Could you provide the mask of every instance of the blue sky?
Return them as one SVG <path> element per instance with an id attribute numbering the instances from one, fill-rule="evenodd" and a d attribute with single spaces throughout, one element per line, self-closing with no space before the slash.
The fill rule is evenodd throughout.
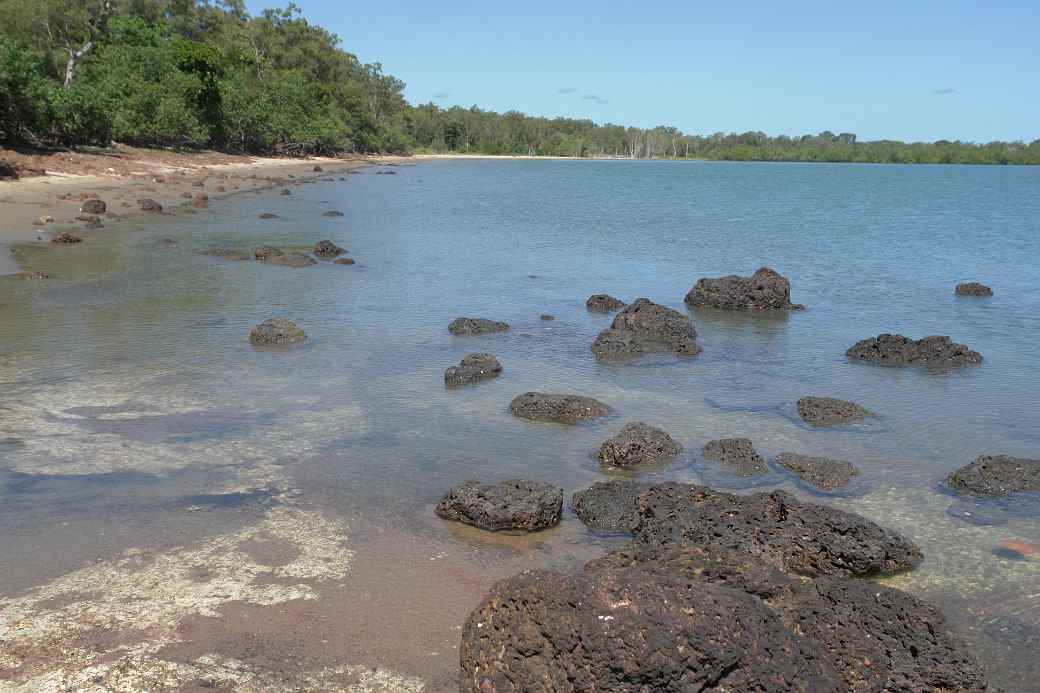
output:
<path id="1" fill-rule="evenodd" d="M 826 130 L 856 132 L 861 139 L 1033 140 L 1040 137 L 1040 0 L 852 3 L 834 2 L 542 2 L 470 2 L 459 0 L 341 2 L 334 0 L 296 0 L 307 18 L 339 34 L 343 47 L 405 81 L 409 101 L 521 111 L 536 115 L 580 117 L 644 127 L 667 123 L 691 133 L 761 130 L 771 134 L 802 134 Z M 248 1 L 253 13 L 273 3 Z"/>

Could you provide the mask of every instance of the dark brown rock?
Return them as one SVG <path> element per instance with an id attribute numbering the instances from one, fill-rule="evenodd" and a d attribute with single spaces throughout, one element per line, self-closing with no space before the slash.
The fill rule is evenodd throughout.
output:
<path id="1" fill-rule="evenodd" d="M 698 354 L 701 350 L 696 341 L 696 331 L 692 322 L 687 316 L 643 298 L 639 298 L 616 315 L 610 328 L 601 332 L 592 345 L 592 350 L 599 359 L 626 358 L 653 351 L 671 351 L 681 355 L 690 356 Z"/>
<path id="2" fill-rule="evenodd" d="M 571 506 L 577 516 L 584 524 L 593 529 L 633 531 L 639 520 L 637 501 L 640 495 L 651 486 L 632 481 L 612 480 L 594 483 L 590 488 L 574 493 L 571 500 Z"/>
<path id="3" fill-rule="evenodd" d="M 208 208 L 208 204 L 209 200 L 208 195 L 204 193 L 199 193 L 194 196 L 193 203 L 193 207 L 197 209 L 201 209 Z"/>
<path id="4" fill-rule="evenodd" d="M 956 470 L 947 479 L 949 486 L 958 493 L 985 496 L 1002 496 L 1017 492 L 1028 491 L 1040 491 L 1040 460 L 1013 457 L 1005 455 L 984 455 L 978 457 L 975 461 Z"/>
<path id="5" fill-rule="evenodd" d="M 850 359 L 866 361 L 882 365 L 944 366 L 957 366 L 979 364 L 983 359 L 980 353 L 970 350 L 967 346 L 955 343 L 947 336 L 929 336 L 916 341 L 901 335 L 882 334 L 877 337 L 862 340 L 848 349 L 846 354 Z"/>
<path id="6" fill-rule="evenodd" d="M 79 210 L 85 214 L 98 215 L 106 213 L 107 209 L 106 203 L 100 199 L 92 198 L 84 201 Z"/>
<path id="7" fill-rule="evenodd" d="M 851 479 L 859 474 L 857 468 L 851 463 L 827 458 L 806 456 L 792 453 L 781 453 L 775 457 L 776 463 L 799 477 L 805 482 L 821 490 L 832 491 L 847 486 Z"/>
<path id="8" fill-rule="evenodd" d="M 606 294 L 596 294 L 587 299 L 586 305 L 588 310 L 592 312 L 613 312 L 622 308 L 626 305 L 623 301 Z"/>
<path id="9" fill-rule="evenodd" d="M 515 416 L 537 421 L 560 423 L 572 425 L 604 416 L 611 411 L 608 406 L 594 399 L 582 396 L 561 394 L 548 394 L 536 392 L 528 392 L 515 397 L 510 404 L 510 410 Z"/>
<path id="10" fill-rule="evenodd" d="M 307 339 L 306 333 L 291 321 L 279 318 L 266 320 L 250 332 L 250 342 L 256 345 L 283 345 L 300 343 Z"/>
<path id="11" fill-rule="evenodd" d="M 764 459 L 755 450 L 751 441 L 745 438 L 711 440 L 704 448 L 703 454 L 706 459 L 721 463 L 736 475 L 746 477 L 765 474 L 769 471 Z"/>
<path id="12" fill-rule="evenodd" d="M 330 210 L 325 212 L 320 216 L 325 217 L 336 218 L 345 216 L 343 212 L 335 210 Z"/>
<path id="13" fill-rule="evenodd" d="M 827 397 L 806 396 L 798 400 L 796 407 L 800 418 L 810 425 L 817 426 L 827 426 L 843 424 L 861 420 L 875 414 L 853 402 Z"/>
<path id="14" fill-rule="evenodd" d="M 280 194 L 284 196 L 287 196 L 292 195 L 292 191 L 286 188 L 282 189 Z"/>
<path id="15" fill-rule="evenodd" d="M 161 213 L 163 209 L 162 205 L 150 198 L 142 198 L 137 200 L 138 206 L 142 211 L 152 213 Z"/>
<path id="16" fill-rule="evenodd" d="M 473 353 L 463 358 L 458 366 L 449 367 L 445 372 L 444 377 L 445 383 L 450 386 L 462 385 L 497 376 L 502 372 L 502 366 L 493 355 L 485 353 Z"/>
<path id="17" fill-rule="evenodd" d="M 706 307 L 722 309 L 761 310 L 796 310 L 804 307 L 790 302 L 790 284 L 787 278 L 768 267 L 762 267 L 749 277 L 731 275 L 715 278 L 701 278 L 685 297 L 684 302 L 692 307 Z"/>
<path id="18" fill-rule="evenodd" d="M 959 283 L 955 288 L 955 294 L 962 296 L 992 296 L 993 292 L 991 288 L 978 282 Z"/>
<path id="19" fill-rule="evenodd" d="M 82 238 L 73 234 L 68 232 L 59 234 L 53 238 L 50 242 L 57 245 L 72 244 L 82 243 Z"/>
<path id="20" fill-rule="evenodd" d="M 347 252 L 346 250 L 338 246 L 330 240 L 322 240 L 317 242 L 313 251 L 316 256 L 326 258 L 334 258 Z"/>
<path id="21" fill-rule="evenodd" d="M 468 481 L 452 489 L 437 505 L 436 512 L 440 517 L 461 522 L 491 531 L 509 530 L 531 532 L 551 527 L 558 523 L 562 514 L 563 494 L 561 489 L 539 482 L 520 480 L 508 480 L 493 484 L 482 484 L 477 481 Z"/>
<path id="22" fill-rule="evenodd" d="M 554 315 L 548 314 L 543 314 L 539 317 L 541 321 L 554 321 L 555 319 Z"/>
<path id="23" fill-rule="evenodd" d="M 281 249 L 269 246 L 260 246 L 254 250 L 254 256 L 256 260 L 264 262 L 269 261 L 277 257 L 284 256 L 285 252 Z"/>
<path id="24" fill-rule="evenodd" d="M 275 219 L 279 218 L 277 214 L 266 212 L 261 214 L 257 216 L 260 219 L 266 220 Z"/>
<path id="25" fill-rule="evenodd" d="M 509 330 L 510 326 L 504 322 L 490 320 L 482 318 L 474 318 L 458 317 L 449 325 L 448 329 L 452 334 L 460 336 L 473 336 L 505 331 Z"/>
<path id="26" fill-rule="evenodd" d="M 349 258 L 341 258 L 334 259 L 334 264 L 341 265 L 354 265 L 356 260 Z"/>
<path id="27" fill-rule="evenodd" d="M 625 425 L 620 432 L 602 444 L 596 456 L 602 464 L 617 467 L 630 467 L 651 464 L 660 464 L 670 462 L 681 452 L 682 448 L 666 431 L 641 422 L 634 422 Z"/>
<path id="28" fill-rule="evenodd" d="M 322 172 L 323 170 L 323 168 L 319 165 L 315 165 L 312 170 L 315 172 Z"/>

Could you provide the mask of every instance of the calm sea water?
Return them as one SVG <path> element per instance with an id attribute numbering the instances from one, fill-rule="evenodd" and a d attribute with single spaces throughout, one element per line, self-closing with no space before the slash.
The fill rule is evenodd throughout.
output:
<path id="1" fill-rule="evenodd" d="M 702 444 L 716 437 L 748 436 L 765 456 L 792 451 L 850 460 L 862 474 L 851 496 L 816 498 L 901 530 L 921 544 L 928 559 L 917 572 L 890 581 L 945 607 L 952 624 L 986 657 L 999 681 L 1026 691 L 1040 664 L 1026 655 L 1040 643 L 1040 559 L 1016 560 L 998 549 L 1006 538 L 1040 543 L 1037 497 L 969 504 L 945 493 L 941 482 L 950 471 L 985 453 L 1040 457 L 1040 169 L 660 162 L 441 161 L 297 187 L 291 199 L 267 192 L 222 200 L 207 213 L 133 222 L 79 248 L 31 251 L 28 259 L 58 277 L 48 282 L 0 282 L 0 596 L 11 596 L 125 547 L 227 529 L 240 522 L 235 505 L 286 491 L 327 513 L 360 515 L 373 524 L 415 529 L 480 553 L 481 540 L 435 520 L 431 507 L 449 486 L 466 479 L 530 478 L 556 483 L 571 492 L 605 477 L 591 454 L 627 420 L 642 420 L 665 428 L 686 447 L 681 461 L 648 475 L 753 490 L 699 459 Z M 629 301 L 643 296 L 685 312 L 682 298 L 699 277 L 750 273 L 764 264 L 791 278 L 793 299 L 807 309 L 786 316 L 691 311 L 704 352 L 693 359 L 659 355 L 624 364 L 598 365 L 588 347 L 611 317 L 586 313 L 584 300 L 602 291 Z M 857 340 L 883 332 L 948 335 L 985 355 L 981 367 L 943 372 L 849 364 L 843 351 Z M 526 422 L 508 415 L 510 398 L 531 389 L 593 395 L 616 409 L 605 422 L 572 428 Z M 348 248 L 359 264 L 296 269 L 222 261 L 197 254 L 212 245 L 308 247 L 322 237 Z M 807 393 L 852 399 L 882 415 L 867 424 L 836 430 L 809 430 L 794 414 L 794 401 Z M 274 315 L 292 318 L 311 335 L 307 345 L 284 352 L 255 351 L 246 341 L 250 327 Z M 446 391 L 442 370 L 473 350 L 494 352 L 506 368 L 500 379 Z M 445 328 L 459 314 L 509 321 L 511 332 L 479 338 L 453 338 Z M 565 555 L 568 546 L 602 542 L 569 516 L 560 530 L 538 540 Z M 972 279 L 994 287 L 993 298 L 956 298 L 952 286 Z M 755 485 L 816 497 L 775 472 Z M 215 509 L 204 522 L 181 510 L 201 505 Z M 325 209 L 342 209 L 343 219 L 319 217 Z M 281 219 L 260 221 L 261 211 L 276 211 Z"/>

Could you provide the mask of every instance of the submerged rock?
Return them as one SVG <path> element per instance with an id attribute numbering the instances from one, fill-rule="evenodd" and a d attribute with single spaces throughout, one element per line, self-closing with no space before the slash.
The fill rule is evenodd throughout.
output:
<path id="1" fill-rule="evenodd" d="M 722 309 L 765 310 L 796 310 L 805 307 L 790 302 L 790 283 L 787 278 L 768 267 L 762 267 L 749 277 L 731 275 L 715 278 L 701 278 L 687 294 L 684 300 L 686 304 L 695 307 L 706 307 Z"/>
<path id="2" fill-rule="evenodd" d="M 621 300 L 606 294 L 598 294 L 590 296 L 586 303 L 587 310 L 594 312 L 613 312 L 621 308 L 625 307 L 626 304 Z"/>
<path id="3" fill-rule="evenodd" d="M 356 260 L 349 258 L 341 258 L 334 260 L 334 264 L 341 265 L 354 265 Z"/>
<path id="4" fill-rule="evenodd" d="M 632 481 L 612 480 L 594 483 L 590 488 L 574 493 L 571 500 L 571 506 L 577 516 L 584 524 L 593 529 L 632 531 L 638 522 L 638 508 L 636 503 L 640 494 L 651 486 Z"/>
<path id="5" fill-rule="evenodd" d="M 737 475 L 745 477 L 761 475 L 769 472 L 764 459 L 753 447 L 752 441 L 746 438 L 715 439 L 705 445 L 703 452 L 704 457 L 709 460 L 720 462 Z"/>
<path id="6" fill-rule="evenodd" d="M 107 205 L 104 201 L 95 198 L 95 199 L 86 199 L 80 207 L 80 211 L 85 214 L 98 215 L 106 213 L 107 209 Z"/>
<path id="7" fill-rule="evenodd" d="M 270 246 L 261 246 L 255 249 L 254 254 L 255 260 L 263 262 L 269 261 L 277 257 L 284 256 L 285 252 L 281 249 Z"/>
<path id="8" fill-rule="evenodd" d="M 963 296 L 990 296 L 994 294 L 991 288 L 978 282 L 969 282 L 958 284 L 955 288 L 955 294 Z"/>
<path id="9" fill-rule="evenodd" d="M 458 366 L 449 367 L 444 374 L 445 383 L 450 386 L 465 384 L 497 376 L 501 373 L 502 367 L 497 358 L 490 354 L 484 353 L 473 353 L 463 358 Z"/>
<path id="10" fill-rule="evenodd" d="M 292 195 L 292 191 L 286 188 L 281 190 L 280 194 L 283 196 L 287 196 Z"/>
<path id="11" fill-rule="evenodd" d="M 317 242 L 313 251 L 316 256 L 326 258 L 333 258 L 346 253 L 346 250 L 338 246 L 330 240 L 322 240 Z"/>
<path id="12" fill-rule="evenodd" d="M 548 314 L 544 314 L 540 315 L 540 320 L 543 321 L 554 321 L 555 319 L 554 315 Z"/>
<path id="13" fill-rule="evenodd" d="M 922 559 L 920 549 L 903 537 L 862 517 L 826 506 L 804 503 L 787 493 L 779 491 L 742 496 L 721 492 L 702 486 L 674 483 L 652 486 L 638 496 L 636 503 L 638 519 L 633 531 L 636 541 L 651 545 L 687 543 L 708 548 L 738 548 L 754 555 L 781 571 L 810 576 L 834 574 L 860 576 L 892 574 L 915 566 Z"/>
<path id="14" fill-rule="evenodd" d="M 320 216 L 325 217 L 334 218 L 343 217 L 344 213 L 340 211 L 334 210 L 330 210 L 325 212 Z"/>
<path id="15" fill-rule="evenodd" d="M 666 431 L 641 422 L 634 422 L 625 425 L 620 432 L 602 443 L 596 457 L 605 465 L 617 467 L 629 467 L 648 464 L 658 464 L 672 461 L 683 449 Z"/>
<path id="16" fill-rule="evenodd" d="M 199 252 L 199 254 L 210 257 L 214 257 L 230 261 L 243 261 L 250 260 L 251 256 L 235 249 L 220 247 L 213 247 Z"/>
<path id="17" fill-rule="evenodd" d="M 452 489 L 437 505 L 436 512 L 440 517 L 461 522 L 491 531 L 509 530 L 530 532 L 548 528 L 558 523 L 562 514 L 563 490 L 545 483 L 521 480 L 508 480 L 493 484 L 482 484 L 477 481 L 468 481 Z"/>
<path id="18" fill-rule="evenodd" d="M 318 264 L 315 259 L 307 255 L 300 253 L 288 253 L 270 257 L 265 262 L 269 264 L 290 267 L 306 267 Z"/>
<path id="19" fill-rule="evenodd" d="M 448 327 L 449 332 L 455 335 L 462 336 L 473 336 L 505 331 L 509 330 L 510 326 L 504 322 L 490 320 L 482 318 L 474 318 L 458 317 Z"/>
<path id="20" fill-rule="evenodd" d="M 267 220 L 279 218 L 277 214 L 266 212 L 258 215 L 259 219 Z"/>
<path id="21" fill-rule="evenodd" d="M 702 350 L 696 343 L 696 331 L 692 322 L 688 317 L 644 298 L 639 298 L 616 315 L 610 328 L 601 332 L 592 345 L 592 351 L 600 358 L 623 358 L 654 351 L 669 350 L 681 355 L 696 355 Z"/>
<path id="22" fill-rule="evenodd" d="M 803 421 L 814 426 L 825 426 L 838 425 L 860 420 L 876 415 L 870 411 L 853 402 L 827 397 L 806 396 L 798 400 L 796 406 L 798 414 Z"/>
<path id="23" fill-rule="evenodd" d="M 611 411 L 608 406 L 590 397 L 565 394 L 548 394 L 536 392 L 528 392 L 515 397 L 510 404 L 510 410 L 515 416 L 537 421 L 574 424 L 604 416 Z"/>
<path id="24" fill-rule="evenodd" d="M 71 233 L 65 232 L 57 235 L 50 242 L 56 245 L 75 244 L 83 242 L 81 237 Z"/>
<path id="25" fill-rule="evenodd" d="M 273 318 L 265 321 L 253 329 L 250 334 L 250 342 L 257 345 L 281 345 L 299 343 L 307 339 L 306 333 L 290 320 L 279 318 Z"/>
<path id="26" fill-rule="evenodd" d="M 947 481 L 950 487 L 958 493 L 991 496 L 1002 496 L 1016 492 L 1040 490 L 1040 460 L 1012 457 L 1005 455 L 984 455 L 978 457 L 975 461 L 958 469 L 949 476 Z"/>
<path id="27" fill-rule="evenodd" d="M 956 366 L 982 363 L 983 357 L 979 353 L 971 350 L 965 345 L 954 343 L 949 336 L 928 336 L 916 341 L 902 335 L 882 334 L 876 337 L 861 340 L 847 350 L 846 354 L 849 358 L 886 365 Z"/>
<path id="28" fill-rule="evenodd" d="M 137 200 L 138 206 L 142 211 L 152 213 L 161 213 L 163 209 L 162 205 L 150 198 L 142 198 Z"/>
<path id="29" fill-rule="evenodd" d="M 857 468 L 851 463 L 827 458 L 806 456 L 792 453 L 781 453 L 775 457 L 776 463 L 780 466 L 796 475 L 807 483 L 822 490 L 831 491 L 847 486 L 851 479 L 859 474 Z"/>

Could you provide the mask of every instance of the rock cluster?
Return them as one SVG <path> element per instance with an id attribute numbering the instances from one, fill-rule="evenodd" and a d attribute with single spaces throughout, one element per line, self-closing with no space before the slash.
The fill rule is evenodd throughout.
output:
<path id="1" fill-rule="evenodd" d="M 876 337 L 861 340 L 847 350 L 846 355 L 850 358 L 885 365 L 956 366 L 979 364 L 983 359 L 981 355 L 964 345 L 952 342 L 949 336 L 928 336 L 918 340 L 914 340 L 902 335 L 882 334 Z"/>
<path id="2" fill-rule="evenodd" d="M 804 307 L 790 302 L 790 283 L 788 279 L 770 268 L 762 267 L 749 277 L 731 275 L 715 278 L 701 278 L 687 294 L 684 300 L 686 304 L 692 307 L 705 307 L 723 309 L 761 310 L 796 310 Z"/>
<path id="3" fill-rule="evenodd" d="M 572 425 L 604 416 L 610 412 L 610 407 L 590 397 L 566 394 L 550 394 L 535 392 L 528 392 L 515 397 L 510 404 L 511 413 L 519 417 L 537 421 L 560 423 Z"/>
<path id="4" fill-rule="evenodd" d="M 561 489 L 543 483 L 523 480 L 509 480 L 494 484 L 482 484 L 477 481 L 468 481 L 450 490 L 438 504 L 435 510 L 440 517 L 461 522 L 490 531 L 535 531 L 553 526 L 559 522 L 562 513 L 563 493 Z"/>
<path id="5" fill-rule="evenodd" d="M 801 419 L 812 426 L 825 426 L 838 425 L 860 420 L 875 415 L 868 410 L 853 402 L 827 397 L 806 396 L 801 398 L 797 401 L 796 408 Z"/>
<path id="6" fill-rule="evenodd" d="M 692 356 L 702 351 L 696 342 L 697 333 L 691 320 L 685 315 L 644 298 L 639 298 L 616 315 L 610 328 L 599 333 L 592 346 L 592 350 L 598 358 L 626 358 L 653 351 L 672 351 L 680 355 Z"/>
<path id="7" fill-rule="evenodd" d="M 1012 457 L 1005 455 L 984 455 L 978 457 L 975 461 L 958 469 L 949 476 L 947 481 L 950 487 L 959 493 L 986 496 L 1003 496 L 1014 492 L 1031 491 L 1040 491 L 1040 460 Z"/>
<path id="8" fill-rule="evenodd" d="M 473 353 L 463 358 L 458 366 L 452 366 L 445 370 L 444 377 L 446 385 L 453 386 L 462 385 L 497 376 L 501 373 L 502 367 L 497 358 L 490 354 L 484 353 Z"/>

